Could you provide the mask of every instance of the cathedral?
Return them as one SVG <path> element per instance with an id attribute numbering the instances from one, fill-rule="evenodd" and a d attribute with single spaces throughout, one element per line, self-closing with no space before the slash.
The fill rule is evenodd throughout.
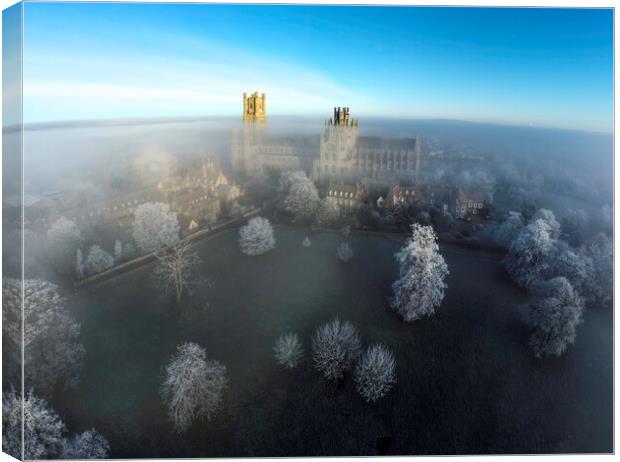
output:
<path id="1" fill-rule="evenodd" d="M 233 172 L 237 175 L 252 177 L 260 177 L 271 172 L 303 170 L 310 174 L 312 168 L 312 164 L 319 150 L 319 136 L 289 135 L 275 136 L 269 135 L 265 122 L 267 118 L 266 105 L 266 97 L 264 93 L 260 96 L 255 92 L 248 97 L 244 92 L 243 97 L 243 127 L 233 130 L 231 149 L 231 157 Z"/>
<path id="2" fill-rule="evenodd" d="M 324 186 L 333 181 L 354 182 L 365 179 L 389 185 L 399 182 L 411 183 L 418 179 L 421 153 L 419 137 L 398 139 L 366 136 L 359 136 L 358 131 L 358 120 L 350 117 L 350 109 L 346 107 L 334 107 L 333 116 L 325 121 L 323 132 L 320 136 L 291 136 L 269 137 L 266 132 L 266 95 L 255 92 L 248 97 L 244 92 L 243 99 L 243 128 L 234 131 L 231 149 L 232 166 L 235 173 L 251 177 L 259 177 L 267 173 L 289 170 L 304 170 L 316 182 Z"/>
<path id="3" fill-rule="evenodd" d="M 376 180 L 391 177 L 399 181 L 411 182 L 419 176 L 420 162 L 420 142 L 419 137 L 398 139 L 366 136 L 358 136 L 358 119 L 350 119 L 349 107 L 341 108 L 334 108 L 334 117 L 325 121 L 325 128 L 320 140 L 319 158 L 314 162 L 312 176 L 315 181 L 322 183 L 331 180 L 340 180 L 353 181 L 365 178 L 372 178 Z"/>

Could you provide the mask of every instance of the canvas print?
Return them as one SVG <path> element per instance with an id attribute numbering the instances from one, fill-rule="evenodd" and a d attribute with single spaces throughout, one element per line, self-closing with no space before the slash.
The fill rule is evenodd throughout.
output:
<path id="1" fill-rule="evenodd" d="M 533 8 L 49 2 L 22 2 L 3 10 L 2 451 L 18 459 L 84 459 L 594 453 L 613 453 L 613 8 Z"/>

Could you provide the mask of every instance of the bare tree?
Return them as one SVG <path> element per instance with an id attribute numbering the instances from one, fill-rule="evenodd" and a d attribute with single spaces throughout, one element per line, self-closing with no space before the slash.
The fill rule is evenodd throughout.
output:
<path id="1" fill-rule="evenodd" d="M 288 369 L 292 369 L 297 366 L 303 354 L 303 347 L 297 335 L 293 333 L 289 333 L 281 336 L 277 339 L 274 348 L 274 355 L 277 363 Z"/>
<path id="2" fill-rule="evenodd" d="M 350 370 L 359 356 L 361 349 L 361 341 L 357 330 L 349 321 L 341 322 L 337 317 L 335 319 L 319 327 L 312 340 L 313 359 L 316 368 L 329 380 L 337 380 L 343 377 L 345 371 Z"/>
<path id="3" fill-rule="evenodd" d="M 199 418 L 209 419 L 220 407 L 224 391 L 227 385 L 226 372 L 226 367 L 217 361 L 207 359 L 205 350 L 194 343 L 185 343 L 177 347 L 177 353 L 171 360 L 166 369 L 166 377 L 161 389 L 163 398 L 168 408 L 169 414 L 179 432 L 185 431 L 194 419 Z"/>
<path id="4" fill-rule="evenodd" d="M 369 402 L 375 402 L 386 394 L 396 382 L 396 362 L 390 350 L 386 347 L 380 344 L 373 344 L 364 352 L 357 365 L 354 374 L 354 378 L 358 392 Z"/>
<path id="5" fill-rule="evenodd" d="M 172 292 L 175 294 L 176 302 L 180 303 L 184 295 L 191 287 L 196 282 L 193 278 L 193 270 L 201 261 L 197 254 L 190 251 L 190 244 L 186 241 L 180 241 L 170 247 L 160 251 L 156 254 L 157 262 L 154 272 L 155 279 L 158 286 L 162 288 L 165 292 Z"/>

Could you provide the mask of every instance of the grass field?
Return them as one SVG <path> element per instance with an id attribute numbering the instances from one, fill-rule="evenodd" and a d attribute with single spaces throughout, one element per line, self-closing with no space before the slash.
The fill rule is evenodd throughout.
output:
<path id="1" fill-rule="evenodd" d="M 508 281 L 497 255 L 447 246 L 440 247 L 450 269 L 446 298 L 434 317 L 406 325 L 386 307 L 391 285 L 398 271 L 392 255 L 401 244 L 397 239 L 363 235 L 350 236 L 355 257 L 345 265 L 334 256 L 340 237 L 330 232 L 311 236 L 312 247 L 302 247 L 305 231 L 277 228 L 277 249 L 260 257 L 243 256 L 237 246 L 237 230 L 230 230 L 195 246 L 203 261 L 199 272 L 210 281 L 180 307 L 160 296 L 150 281 L 150 267 L 140 268 L 80 293 L 71 300 L 71 309 L 82 324 L 82 340 L 87 352 L 78 389 L 58 395 L 53 403 L 72 431 L 94 427 L 109 439 L 113 457 L 170 457 L 328 455 L 508 453 L 605 452 L 612 451 L 612 315 L 610 311 L 588 310 L 575 343 L 563 358 L 535 359 L 527 347 L 527 333 L 519 319 L 518 306 L 525 296 Z M 393 350 L 398 362 L 398 384 L 383 400 L 371 405 L 357 396 L 350 376 L 338 388 L 326 383 L 312 365 L 309 339 L 318 325 L 337 315 L 356 324 L 366 345 L 380 340 Z M 164 368 L 178 343 L 191 340 L 206 348 L 208 356 L 226 364 L 229 382 L 221 412 L 209 422 L 196 422 L 185 435 L 176 434 L 158 394 Z M 275 339 L 286 331 L 295 331 L 304 339 L 306 354 L 300 366 L 291 373 L 276 366 L 271 351 Z"/>

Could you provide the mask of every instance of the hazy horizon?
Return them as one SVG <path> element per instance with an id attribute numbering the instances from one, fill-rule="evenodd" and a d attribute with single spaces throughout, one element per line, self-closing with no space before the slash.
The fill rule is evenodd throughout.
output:
<path id="1" fill-rule="evenodd" d="M 22 123 L 24 131 L 62 128 L 75 128 L 96 126 L 123 125 L 147 125 L 167 123 L 190 123 L 202 121 L 218 120 L 242 124 L 242 115 L 196 115 L 174 116 L 136 116 L 105 118 L 55 120 Z M 412 122 L 431 122 L 468 125 L 475 125 L 538 130 L 563 131 L 614 137 L 615 132 L 614 126 L 611 131 L 577 128 L 571 128 L 546 125 L 530 125 L 514 123 L 505 123 L 494 121 L 474 120 L 450 118 L 415 116 L 404 117 L 376 116 L 363 116 L 354 114 L 355 118 L 361 119 L 363 129 L 363 122 L 376 120 Z M 322 127 L 325 121 L 331 114 L 327 112 L 323 114 L 276 114 L 268 116 L 267 126 L 270 120 L 279 121 L 289 118 L 301 121 L 311 121 Z M 17 130 L 22 124 L 12 124 L 3 126 L 4 131 L 9 132 Z"/>

